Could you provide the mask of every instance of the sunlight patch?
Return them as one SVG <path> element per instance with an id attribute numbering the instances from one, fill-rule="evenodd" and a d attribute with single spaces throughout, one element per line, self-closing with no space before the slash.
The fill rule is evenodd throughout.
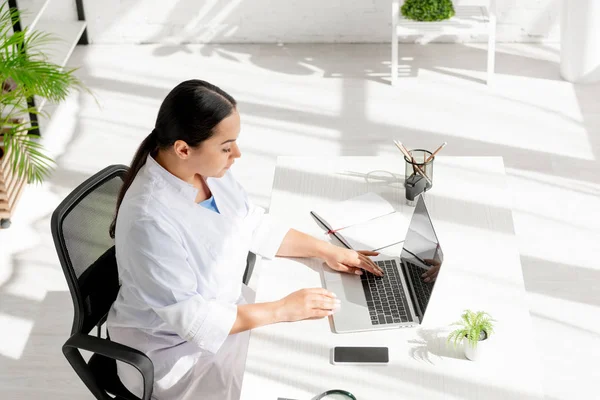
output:
<path id="1" fill-rule="evenodd" d="M 34 323 L 33 321 L 24 319 L 1 313 L 0 314 L 0 355 L 16 360 L 20 358 L 29 338 Z"/>

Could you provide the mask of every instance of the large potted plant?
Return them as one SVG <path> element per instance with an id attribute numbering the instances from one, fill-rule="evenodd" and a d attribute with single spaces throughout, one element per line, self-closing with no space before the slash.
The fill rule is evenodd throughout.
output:
<path id="1" fill-rule="evenodd" d="M 474 312 L 467 309 L 462 315 L 460 321 L 453 323 L 453 325 L 459 325 L 459 328 L 450 333 L 447 339 L 448 343 L 453 342 L 455 348 L 459 342 L 463 341 L 465 355 L 468 359 L 474 361 L 480 356 L 482 344 L 493 334 L 493 323 L 496 321 L 487 313 L 482 311 Z"/>
<path id="2" fill-rule="evenodd" d="M 453 4 L 451 0 L 406 0 L 400 9 L 403 16 L 409 19 L 417 21 L 439 21 L 448 19 L 455 15 L 455 12 Z"/>
<path id="3" fill-rule="evenodd" d="M 57 39 L 46 33 L 30 31 L 26 28 L 14 33 L 13 26 L 20 18 L 19 11 L 8 6 L 6 1 L 1 1 L 0 6 L 0 193 L 0 226 L 4 228 L 10 224 L 9 216 L 25 183 L 41 183 L 49 174 L 55 162 L 45 152 L 39 141 L 37 121 L 30 121 L 29 115 L 48 116 L 37 107 L 33 106 L 28 100 L 35 98 L 39 100 L 43 99 L 56 104 L 64 100 L 72 88 L 82 88 L 83 84 L 73 75 L 74 69 L 67 70 L 49 61 L 44 51 L 45 46 Z"/>

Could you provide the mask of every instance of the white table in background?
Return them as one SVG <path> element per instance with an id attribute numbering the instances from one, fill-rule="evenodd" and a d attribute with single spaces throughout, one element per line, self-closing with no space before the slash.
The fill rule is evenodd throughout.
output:
<path id="1" fill-rule="evenodd" d="M 483 34 L 488 36 L 487 58 L 487 84 L 492 85 L 495 65 L 496 30 L 497 22 L 496 0 L 489 0 L 489 6 L 483 5 L 468 5 L 454 4 L 455 15 L 448 20 L 436 21 L 415 21 L 408 19 L 402 15 L 401 10 L 404 0 L 392 0 L 392 26 L 391 75 L 391 84 L 395 86 L 398 80 L 399 67 L 398 42 L 400 37 L 417 35 L 421 37 L 420 43 L 426 43 L 442 36 L 458 37 L 475 36 Z"/>
<path id="2" fill-rule="evenodd" d="M 540 369 L 527 304 L 519 256 L 514 233 L 511 206 L 512 194 L 508 192 L 503 162 L 500 157 L 439 157 L 435 159 L 434 186 L 425 196 L 445 257 L 423 324 L 415 328 L 344 334 L 333 334 L 328 319 L 270 325 L 255 330 L 251 333 L 241 399 L 275 400 L 279 397 L 306 400 L 328 389 L 339 388 L 351 391 L 360 400 L 385 399 L 502 399 L 543 398 Z M 321 238 L 327 238 L 309 213 L 314 207 L 335 203 L 370 191 L 378 193 L 392 203 L 397 210 L 410 216 L 414 208 L 405 205 L 403 184 L 404 166 L 400 157 L 279 157 L 277 163 L 269 212 L 295 228 Z M 270 261 L 263 260 L 257 268 L 257 303 L 277 300 L 298 289 L 322 286 L 322 264 L 317 259 L 277 259 Z M 497 321 L 495 334 L 487 342 L 483 359 L 473 362 L 465 359 L 462 350 L 446 346 L 446 334 L 465 308 L 488 311 Z M 381 366 L 335 366 L 330 363 L 330 350 L 335 346 L 370 346 L 389 346 L 390 364 Z M 399 248 L 386 251 L 398 256 Z"/>

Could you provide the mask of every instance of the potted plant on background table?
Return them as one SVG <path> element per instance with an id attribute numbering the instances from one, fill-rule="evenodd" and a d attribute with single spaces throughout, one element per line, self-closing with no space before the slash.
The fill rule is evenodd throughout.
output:
<path id="1" fill-rule="evenodd" d="M 449 334 L 447 341 L 453 343 L 455 348 L 460 341 L 463 341 L 465 356 L 470 360 L 474 361 L 480 356 L 482 344 L 493 334 L 493 323 L 496 321 L 486 312 L 480 311 L 474 312 L 467 309 L 462 315 L 459 321 L 452 324 L 461 326 Z"/>
<path id="2" fill-rule="evenodd" d="M 401 8 L 401 14 L 408 19 L 419 21 L 440 21 L 448 19 L 454 16 L 455 12 L 453 4 L 451 0 L 406 0 Z"/>
<path id="3" fill-rule="evenodd" d="M 35 97 L 39 100 L 44 99 L 55 104 L 65 100 L 72 88 L 83 88 L 82 84 L 74 75 L 74 70 L 65 70 L 60 66 L 50 62 L 42 48 L 58 39 L 44 33 L 25 29 L 15 33 L 12 26 L 21 19 L 19 11 L 8 6 L 6 1 L 0 1 L 0 181 L 0 228 L 7 228 L 10 224 L 10 219 L 22 190 L 27 183 L 41 183 L 49 174 L 55 162 L 44 151 L 43 147 L 39 140 L 37 121 L 30 121 L 29 114 L 48 116 L 29 101 Z"/>

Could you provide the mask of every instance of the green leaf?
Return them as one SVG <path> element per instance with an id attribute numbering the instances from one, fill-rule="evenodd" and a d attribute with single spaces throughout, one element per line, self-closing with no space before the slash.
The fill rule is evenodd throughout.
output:
<path id="1" fill-rule="evenodd" d="M 32 134 L 24 134 L 13 128 L 9 131 L 4 133 L 2 138 L 5 149 L 5 153 L 10 157 L 9 161 L 16 176 L 20 178 L 25 177 L 29 183 L 41 183 L 50 173 L 54 165 L 54 161 L 49 157 L 43 153 L 43 147 L 38 141 L 40 136 Z"/>
<path id="2" fill-rule="evenodd" d="M 409 19 L 419 21 L 438 21 L 448 19 L 455 15 L 455 11 L 451 0 L 406 0 L 401 8 L 402 15 Z"/>
<path id="3" fill-rule="evenodd" d="M 20 32 L 13 32 L 13 24 L 21 18 L 18 10 L 10 8 L 4 0 L 0 5 L 0 127 L 0 142 L 5 146 L 5 155 L 18 178 L 26 177 L 29 182 L 39 183 L 48 176 L 55 163 L 45 152 L 37 136 L 30 133 L 38 127 L 28 122 L 14 122 L 21 120 L 31 114 L 46 116 L 48 114 L 28 105 L 28 99 L 39 98 L 56 103 L 63 101 L 73 89 L 90 91 L 74 76 L 75 69 L 66 69 L 49 61 L 47 51 L 49 44 L 62 40 L 43 32 L 31 31 L 26 27 Z M 8 91 L 4 91 L 5 82 L 9 82 Z"/>
<path id="4" fill-rule="evenodd" d="M 465 336 L 468 342 L 474 347 L 477 346 L 481 332 L 485 332 L 488 338 L 494 333 L 493 324 L 496 321 L 486 312 L 482 311 L 474 312 L 470 310 L 465 310 L 461 316 L 461 320 L 453 323 L 452 325 L 459 325 L 460 327 L 449 334 L 447 341 L 448 343 L 453 342 L 455 347 Z"/>

